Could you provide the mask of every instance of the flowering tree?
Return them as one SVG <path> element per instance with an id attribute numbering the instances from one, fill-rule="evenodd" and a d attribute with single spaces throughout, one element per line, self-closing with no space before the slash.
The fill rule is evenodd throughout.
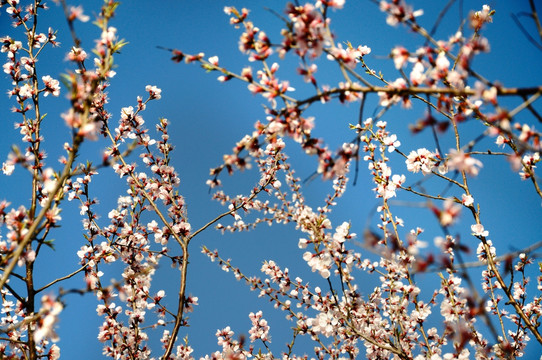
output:
<path id="1" fill-rule="evenodd" d="M 228 327 L 217 330 L 219 350 L 197 349 L 208 358 L 244 359 L 249 358 L 504 359 L 536 354 L 542 344 L 541 264 L 534 264 L 540 241 L 532 239 L 529 246 L 512 252 L 494 246 L 489 232 L 495 219 L 485 218 L 484 202 L 478 200 L 476 180 L 489 163 L 529 183 L 524 198 L 542 198 L 536 166 L 540 159 L 540 135 L 533 123 L 542 121 L 535 102 L 542 93 L 542 86 L 519 87 L 487 79 L 473 64 L 477 56 L 489 51 L 489 42 L 483 35 L 496 13 L 487 5 L 467 14 L 458 30 L 444 41 L 418 23 L 422 13 L 401 1 L 377 2 L 389 26 L 401 26 L 418 35 L 422 44 L 413 48 L 395 46 L 388 54 L 397 75 L 385 75 L 372 63 L 371 45 L 335 38 L 330 17 L 345 6 L 344 0 L 288 3 L 282 13 L 271 11 L 282 23 L 282 32 L 270 35 L 251 21 L 249 10 L 224 7 L 232 25 L 240 31 L 239 50 L 247 57 L 247 65 L 234 70 L 221 65 L 218 55 L 191 54 L 169 48 L 173 61 L 197 64 L 223 82 L 245 82 L 250 93 L 263 97 L 265 121 L 259 121 L 211 171 L 207 184 L 224 211 L 190 222 L 178 174 L 172 163 L 176 155 L 169 133 L 169 120 L 162 118 L 151 125 L 142 118 L 149 104 L 163 97 L 158 86 L 144 86 L 146 95 L 119 109 L 110 109 L 108 89 L 115 74 L 113 59 L 126 45 L 112 24 L 118 3 L 106 0 L 94 23 L 100 28 L 93 55 L 81 45 L 76 24 L 90 20 L 83 10 L 61 1 L 73 43 L 65 48 L 72 70 L 63 76 L 63 89 L 53 75 L 41 75 L 38 61 L 57 41 L 57 31 L 39 22 L 47 8 L 41 1 L 0 0 L 14 27 L 13 35 L 0 38 L 4 72 L 11 82 L 9 93 L 21 138 L 15 142 L 2 165 L 4 177 L 21 170 L 30 180 L 14 190 L 28 192 L 28 203 L 14 204 L 0 199 L 0 253 L 2 310 L 0 356 L 7 359 L 60 358 L 56 327 L 72 291 L 95 297 L 102 324 L 96 332 L 105 356 L 117 359 L 189 359 L 193 357 L 189 317 L 199 300 L 187 284 L 195 252 L 199 251 L 265 299 L 290 321 L 291 341 L 283 348 L 271 347 L 270 325 L 261 311 L 249 312 L 248 342 Z M 200 235 L 215 228 L 222 233 L 248 231 L 267 223 L 273 227 L 292 223 L 299 235 L 294 235 L 307 273 L 293 275 L 274 258 L 261 265 L 262 278 L 206 246 Z M 70 241 L 78 241 L 78 269 L 65 268 L 40 285 L 35 278 L 44 271 L 39 262 L 54 247 L 62 247 L 68 239 L 54 238 L 71 203 L 77 203 L 84 227 Z M 377 202 L 376 221 L 367 225 L 333 216 L 348 188 L 359 177 L 368 177 Z M 351 135 L 336 152 L 327 145 L 328 138 L 315 136 L 317 118 L 310 114 L 320 105 L 349 105 L 351 119 L 335 126 L 349 129 Z M 45 117 L 46 102 L 65 93 L 69 100 L 61 116 L 70 133 L 58 166 L 47 161 L 45 138 L 47 124 L 57 128 L 62 121 Z M 330 185 L 326 198 L 314 200 L 304 194 L 308 182 L 297 176 L 287 152 L 302 149 L 304 158 L 316 159 L 315 173 Z M 258 179 L 242 193 L 232 194 L 222 188 L 224 178 L 252 168 Z M 395 109 L 421 106 L 426 108 L 410 126 L 412 136 L 394 131 Z M 95 179 L 112 172 L 126 182 L 120 195 L 94 185 Z M 164 291 L 151 285 L 165 272 L 161 264 L 171 264 L 175 270 L 175 290 Z M 534 1 L 529 1 L 530 17 L 538 35 L 526 33 L 526 46 L 540 46 L 542 30 Z M 92 162 L 82 146 L 93 141 L 104 147 L 102 159 Z M 116 206 L 100 218 L 99 198 L 116 196 Z M 400 216 L 405 206 L 422 205 L 428 217 Z M 320 80 L 320 69 L 331 65 L 336 78 L 327 85 Z M 300 65 L 293 76 L 278 67 L 293 61 Z M 67 291 L 62 285 L 73 278 L 83 279 L 81 286 Z M 434 29 L 441 24 L 453 1 L 439 15 Z M 415 144 L 410 139 L 430 133 Z M 363 235 L 357 236 L 352 229 L 361 227 Z M 465 226 L 469 239 L 460 239 Z M 367 278 L 378 285 L 367 288 Z M 531 210 L 540 218 L 540 207 Z"/>

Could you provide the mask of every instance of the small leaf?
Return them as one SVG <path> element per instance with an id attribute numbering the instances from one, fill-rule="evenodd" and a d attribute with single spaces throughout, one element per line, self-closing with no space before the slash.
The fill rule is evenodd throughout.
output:
<path id="1" fill-rule="evenodd" d="M 53 250 L 56 250 L 54 244 L 54 239 L 49 239 L 51 240 L 47 240 L 43 241 L 43 244 L 47 246 Z"/>

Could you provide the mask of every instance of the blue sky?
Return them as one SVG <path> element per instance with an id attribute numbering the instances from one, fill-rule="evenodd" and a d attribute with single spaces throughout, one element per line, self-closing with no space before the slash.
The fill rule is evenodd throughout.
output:
<path id="1" fill-rule="evenodd" d="M 181 177 L 180 192 L 185 196 L 192 227 L 197 228 L 223 209 L 212 201 L 205 183 L 210 168 L 217 166 L 223 157 L 245 134 L 250 133 L 256 120 L 266 120 L 261 98 L 251 95 L 244 84 L 232 81 L 224 85 L 216 81 L 217 74 L 207 74 L 196 65 L 176 64 L 169 60 L 169 54 L 156 46 L 177 48 L 187 53 L 205 52 L 206 56 L 219 55 L 221 65 L 238 72 L 248 64 L 247 58 L 236 49 L 240 31 L 232 27 L 223 11 L 225 5 L 251 8 L 251 19 L 277 43 L 282 22 L 265 7 L 282 13 L 285 1 L 181 1 L 125 1 L 119 7 L 112 24 L 129 44 L 116 56 L 117 74 L 111 82 L 109 108 L 117 121 L 122 107 L 135 105 L 136 96 L 143 95 L 147 84 L 162 88 L 162 100 L 150 103 L 143 116 L 150 125 L 163 116 L 171 121 L 170 135 L 176 147 L 173 163 Z M 214 333 L 229 324 L 237 334 L 247 334 L 250 324 L 248 313 L 262 309 L 271 326 L 272 348 L 276 355 L 285 350 L 284 343 L 290 340 L 287 330 L 291 327 L 283 315 L 205 258 L 198 252 L 201 245 L 218 249 L 223 257 L 232 259 L 250 275 L 258 275 L 262 261 L 273 259 L 292 273 L 316 284 L 321 280 L 311 275 L 297 247 L 300 234 L 290 226 L 275 226 L 248 233 L 223 236 L 211 230 L 197 237 L 191 245 L 192 258 L 187 292 L 199 297 L 200 306 L 190 316 L 191 328 L 182 330 L 183 337 L 187 332 L 196 357 L 219 350 Z M 476 201 L 481 204 L 483 221 L 500 252 L 516 250 L 540 240 L 541 201 L 529 182 L 521 182 L 503 159 L 484 159 L 484 167 L 471 184 Z M 489 79 L 498 79 L 507 87 L 540 85 L 540 51 L 529 45 L 509 14 L 528 10 L 528 1 L 511 2 L 499 0 L 489 3 L 497 12 L 485 35 L 491 43 L 491 53 L 479 57 L 474 64 L 475 69 Z M 403 27 L 391 28 L 385 24 L 385 17 L 371 1 L 347 1 L 344 10 L 332 13 L 332 28 L 340 41 L 373 48 L 368 61 L 392 80 L 399 76 L 390 60 L 384 59 L 396 44 L 413 50 L 424 41 Z M 100 358 L 101 347 L 96 338 L 100 319 L 96 316 L 93 296 L 69 295 L 59 328 L 63 358 Z M 38 281 L 48 282 L 63 272 L 77 268 L 78 260 L 75 253 L 84 242 L 80 229 L 81 219 L 75 204 L 66 204 L 61 228 L 55 233 L 56 249 L 37 262 Z M 361 234 L 369 218 L 375 224 L 374 208 L 377 204 L 365 165 L 361 163 L 360 178 L 357 187 L 350 187 L 331 218 L 334 225 L 351 220 L 354 233 Z M 357 122 L 358 105 L 316 106 L 307 112 L 316 117 L 315 136 L 323 136 L 332 150 L 354 137 L 347 124 Z M 64 58 L 71 44 L 61 9 L 53 3 L 40 21 L 44 32 L 50 26 L 59 31 L 60 48 L 49 48 L 40 59 L 41 72 L 57 78 L 71 68 Z M 45 148 L 48 154 L 48 165 L 55 166 L 70 133 L 59 115 L 68 108 L 69 102 L 62 96 L 45 102 L 47 121 L 44 125 Z M 393 109 L 385 117 L 399 137 L 404 151 L 424 146 L 434 148 L 428 133 L 411 136 L 407 126 L 423 115 L 424 107 L 415 104 L 412 110 Z M 396 214 L 405 220 L 405 232 L 420 225 L 426 230 L 424 239 L 430 243 L 442 233 L 428 209 L 398 205 Z M 10 179 L 0 174 L 0 199 L 10 200 L 13 206 L 28 202 L 29 179 L 20 167 Z M 6 96 L 0 96 L 1 121 L 0 158 L 4 162 L 12 143 L 20 143 L 18 132 L 11 127 L 18 117 L 7 110 L 15 103 Z M 101 181 L 96 178 L 96 196 L 100 195 L 103 221 L 119 195 L 124 195 L 124 182 L 105 169 Z M 286 148 L 301 179 L 309 177 L 316 167 L 316 159 L 304 157 L 292 142 Z M 157 274 L 153 289 L 171 289 L 169 300 L 174 304 L 178 273 L 164 265 Z M 300 60 L 290 57 L 281 63 L 281 77 L 291 79 L 298 94 L 311 90 L 294 72 Z M 314 208 L 322 203 L 332 184 L 317 179 L 307 184 L 305 192 Z M 430 29 L 445 1 L 417 1 L 413 6 L 426 10 L 419 23 Z M 250 189 L 256 176 L 249 172 L 223 179 L 227 190 L 234 192 Z M 439 28 L 435 37 L 448 39 L 462 20 L 456 4 Z M 94 46 L 93 39 L 99 35 L 97 28 L 90 23 L 77 23 L 76 29 L 87 52 Z M 465 215 L 451 230 L 474 249 L 476 239 L 469 235 L 472 221 Z M 105 142 L 84 143 L 80 159 L 99 161 Z M 322 59 L 319 74 L 323 82 L 333 84 L 341 79 L 338 69 Z M 465 142 L 479 135 L 484 130 L 479 124 L 471 122 L 464 125 Z M 14 33 L 6 13 L 0 14 L 0 36 Z M 86 15 L 98 13 L 100 1 L 82 1 Z M 368 293 L 377 284 L 375 279 L 360 273 L 359 277 Z M 463 15 L 470 9 L 482 9 L 483 1 L 464 1 Z M 63 284 L 64 289 L 82 287 L 81 276 Z M 311 355 L 309 342 L 301 341 L 296 353 Z M 1 76 L 0 94 L 5 94 L 10 85 L 7 76 Z M 480 149 L 498 150 L 491 139 L 480 144 Z M 542 350 L 532 340 L 528 359 Z M 368 100 L 367 115 L 375 109 L 377 97 Z M 430 286 L 435 283 L 435 274 L 420 277 Z M 516 117 L 519 122 L 534 122 L 526 113 Z M 520 103 L 517 98 L 503 102 L 512 109 Z M 443 139 L 443 144 L 452 145 L 449 132 Z M 412 202 L 415 198 L 403 195 L 397 199 Z M 534 30 L 532 24 L 525 22 L 527 29 Z M 411 175 L 412 182 L 419 178 Z"/>

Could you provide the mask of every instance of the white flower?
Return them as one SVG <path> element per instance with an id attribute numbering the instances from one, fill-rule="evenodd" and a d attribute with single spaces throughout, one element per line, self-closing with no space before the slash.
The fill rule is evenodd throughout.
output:
<path id="1" fill-rule="evenodd" d="M 462 204 L 468 207 L 470 207 L 474 202 L 474 200 L 472 196 L 470 195 L 462 194 Z"/>
<path id="2" fill-rule="evenodd" d="M 414 65 L 412 70 L 410 74 L 410 79 L 413 84 L 417 86 L 417 85 L 422 84 L 425 80 L 426 79 L 425 70 L 423 64 L 419 61 L 414 64 Z"/>
<path id="3" fill-rule="evenodd" d="M 219 66 L 219 60 L 218 56 L 213 56 L 208 59 L 209 63 L 210 63 L 215 66 Z"/>
<path id="4" fill-rule="evenodd" d="M 42 307 L 39 314 L 44 314 L 38 328 L 34 331 L 34 340 L 37 344 L 43 339 L 47 338 L 53 341 L 58 341 L 58 335 L 54 332 L 54 327 L 57 321 L 58 316 L 63 308 L 62 304 L 60 302 L 56 301 L 49 296 L 46 295 L 41 298 L 42 303 Z"/>
<path id="5" fill-rule="evenodd" d="M 32 97 L 33 93 L 33 90 L 31 86 L 27 83 L 22 86 L 19 91 L 19 96 L 23 98 L 28 98 Z"/>
<path id="6" fill-rule="evenodd" d="M 416 173 L 421 170 L 424 175 L 430 174 L 435 166 L 435 162 L 434 158 L 437 157 L 432 152 L 424 148 L 421 148 L 415 151 L 411 151 L 406 160 L 407 170 Z"/>
<path id="7" fill-rule="evenodd" d="M 9 163 L 5 162 L 2 165 L 2 170 L 4 174 L 8 176 L 12 174 L 13 172 L 15 167 L 14 164 Z"/>
<path id="8" fill-rule="evenodd" d="M 443 71 L 448 69 L 450 65 L 450 63 L 446 56 L 447 55 L 443 52 L 440 52 L 436 60 L 436 65 L 437 69 Z"/>
<path id="9" fill-rule="evenodd" d="M 396 150 L 395 149 L 401 145 L 400 141 L 397 140 L 397 136 L 395 134 L 391 134 L 393 135 L 388 136 L 383 139 L 384 144 L 388 146 L 388 152 L 392 152 Z"/>
<path id="10" fill-rule="evenodd" d="M 45 97 L 51 94 L 56 97 L 57 96 L 59 96 L 60 90 L 59 81 L 55 79 L 48 75 L 42 77 L 42 81 L 44 82 L 46 88 L 45 89 L 45 93 L 44 95 Z"/>

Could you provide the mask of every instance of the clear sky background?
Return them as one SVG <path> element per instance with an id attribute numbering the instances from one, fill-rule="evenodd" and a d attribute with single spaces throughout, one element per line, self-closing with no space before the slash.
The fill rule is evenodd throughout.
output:
<path id="1" fill-rule="evenodd" d="M 185 196 L 192 228 L 197 228 L 224 210 L 211 200 L 206 182 L 209 173 L 244 135 L 251 132 L 255 121 L 265 119 L 261 98 L 250 94 L 243 83 L 232 81 L 223 85 L 216 80 L 218 73 L 207 74 L 196 65 L 176 64 L 170 61 L 170 55 L 156 46 L 177 48 L 187 53 L 205 52 L 206 56 L 219 55 L 221 65 L 238 73 L 249 62 L 236 48 L 241 31 L 233 28 L 223 10 L 225 5 L 251 8 L 251 19 L 276 43 L 280 41 L 281 20 L 264 8 L 268 7 L 282 14 L 286 1 L 227 1 L 211 0 L 189 1 L 134 1 L 122 2 L 112 23 L 129 43 L 115 59 L 117 75 L 111 80 L 109 109 L 117 123 L 122 106 L 135 106 L 137 95 L 145 96 L 145 85 L 156 85 L 162 89 L 162 99 L 150 103 L 143 115 L 149 127 L 161 116 L 171 120 L 170 135 L 176 147 L 173 163 L 181 178 L 180 192 Z M 229 325 L 238 334 L 247 334 L 250 327 L 249 313 L 262 309 L 271 326 L 272 346 L 276 356 L 285 350 L 291 326 L 277 310 L 200 254 L 201 245 L 218 249 L 224 258 L 230 258 L 249 275 L 258 275 L 263 261 L 272 259 L 290 270 L 292 277 L 299 276 L 315 285 L 324 282 L 311 274 L 296 245 L 301 234 L 291 226 L 263 227 L 250 233 L 221 236 L 219 232 L 208 230 L 191 243 L 188 292 L 199 297 L 200 304 L 190 316 L 190 328 L 181 330 L 181 336 L 188 335 L 196 357 L 219 350 L 215 336 L 215 331 Z M 541 202 L 529 182 L 522 182 L 503 159 L 483 158 L 484 166 L 478 177 L 470 182 L 475 199 L 481 205 L 483 221 L 500 253 L 519 249 L 541 240 Z M 498 12 L 484 34 L 490 41 L 491 53 L 478 56 L 473 67 L 487 78 L 500 80 L 507 87 L 538 86 L 542 77 L 540 51 L 528 42 L 512 20 L 510 14 L 528 11 L 528 1 L 497 1 L 488 4 Z M 396 44 L 414 51 L 424 40 L 401 26 L 391 28 L 385 24 L 385 17 L 371 1 L 347 0 L 344 10 L 331 13 L 332 27 L 339 41 L 372 47 L 372 52 L 367 61 L 392 81 L 399 76 L 387 56 Z M 100 359 L 102 346 L 96 339 L 101 319 L 95 315 L 96 302 L 92 296 L 68 295 L 59 328 L 62 359 Z M 37 262 L 38 281 L 45 283 L 79 266 L 76 252 L 85 242 L 81 232 L 81 218 L 75 203 L 64 206 L 62 228 L 55 233 L 56 249 Z M 335 226 L 351 220 L 353 231 L 361 235 L 369 220 L 375 225 L 374 207 L 380 203 L 375 199 L 365 163 L 361 163 L 360 178 L 356 187 L 350 187 L 331 218 Z M 307 113 L 316 117 L 315 136 L 323 136 L 332 150 L 354 137 L 347 124 L 357 122 L 358 106 L 333 104 L 329 106 L 316 105 Z M 55 78 L 71 69 L 64 56 L 72 44 L 61 9 L 51 2 L 50 9 L 39 19 L 44 33 L 50 25 L 59 31 L 60 48 L 48 48 L 40 59 L 41 75 L 48 74 Z M 44 101 L 48 117 L 43 127 L 49 166 L 59 168 L 56 159 L 63 153 L 62 144 L 70 139 L 70 132 L 59 115 L 70 107 L 63 91 L 62 96 Z M 407 126 L 423 115 L 424 107 L 416 103 L 411 110 L 394 109 L 384 117 L 401 140 L 403 153 L 421 147 L 435 149 L 428 132 L 411 137 Z M 398 205 L 395 213 L 405 220 L 404 233 L 419 226 L 426 230 L 422 238 L 431 244 L 442 232 L 429 209 Z M 100 197 L 103 221 L 107 220 L 107 213 L 125 191 L 124 180 L 120 180 L 107 168 L 95 179 L 95 195 Z M 30 178 L 19 167 L 11 178 L 0 174 L 0 199 L 10 200 L 14 207 L 28 203 Z M 0 97 L 0 159 L 4 162 L 12 143 L 20 143 L 20 137 L 12 124 L 20 119 L 8 110 L 16 103 L 4 95 Z M 437 31 L 436 38 L 449 39 L 470 9 L 482 9 L 483 1 L 463 1 L 463 12 L 455 4 Z M 316 159 L 303 157 L 298 147 L 290 141 L 286 149 L 300 178 L 308 178 L 316 168 Z M 179 272 L 168 269 L 165 261 L 153 285 L 154 290 L 169 289 L 167 300 L 174 304 Z M 300 60 L 291 56 L 281 63 L 280 78 L 291 80 L 298 94 L 310 93 L 310 87 L 294 72 Z M 313 208 L 322 204 L 332 185 L 317 178 L 306 185 L 304 192 Z M 415 1 L 414 7 L 426 10 L 418 23 L 430 29 L 446 1 Z M 250 190 L 256 178 L 254 173 L 250 172 L 223 179 L 230 193 Z M 100 31 L 89 22 L 77 23 L 76 30 L 83 41 L 82 45 L 89 54 Z M 477 240 L 470 235 L 470 225 L 475 222 L 465 214 L 451 230 L 475 251 Z M 318 74 L 320 83 L 336 84 L 341 78 L 338 67 L 322 58 Z M 106 141 L 84 143 L 80 160 L 100 161 Z M 11 26 L 7 13 L 0 14 L 0 36 L 7 34 L 23 39 Z M 470 122 L 463 126 L 465 143 L 484 131 L 478 123 Z M 370 293 L 378 279 L 359 273 L 361 292 Z M 91 16 L 99 11 L 100 0 L 82 1 L 86 14 Z M 295 353 L 313 355 L 309 339 L 300 341 Z M 542 350 L 533 340 L 527 351 L 527 359 L 536 359 Z M 61 285 L 66 289 L 83 287 L 81 275 Z M 439 285 L 435 273 L 419 277 L 429 287 Z M 0 93 L 5 94 L 10 86 L 7 74 L 0 77 Z M 480 143 L 480 150 L 498 150 L 492 139 Z M 367 117 L 376 108 L 377 96 L 371 96 L 366 109 Z M 452 147 L 452 138 L 450 132 L 442 138 L 444 149 Z M 151 338 L 155 357 L 160 355 L 156 334 Z M 515 120 L 522 122 L 534 122 L 527 114 L 520 114 Z M 402 170 L 410 184 L 420 178 Z M 416 200 L 402 192 L 397 199 L 409 202 Z M 518 98 L 504 102 L 511 108 L 519 104 Z M 534 25 L 525 21 L 525 27 L 534 32 Z M 475 259 L 472 252 L 466 260 Z"/>

